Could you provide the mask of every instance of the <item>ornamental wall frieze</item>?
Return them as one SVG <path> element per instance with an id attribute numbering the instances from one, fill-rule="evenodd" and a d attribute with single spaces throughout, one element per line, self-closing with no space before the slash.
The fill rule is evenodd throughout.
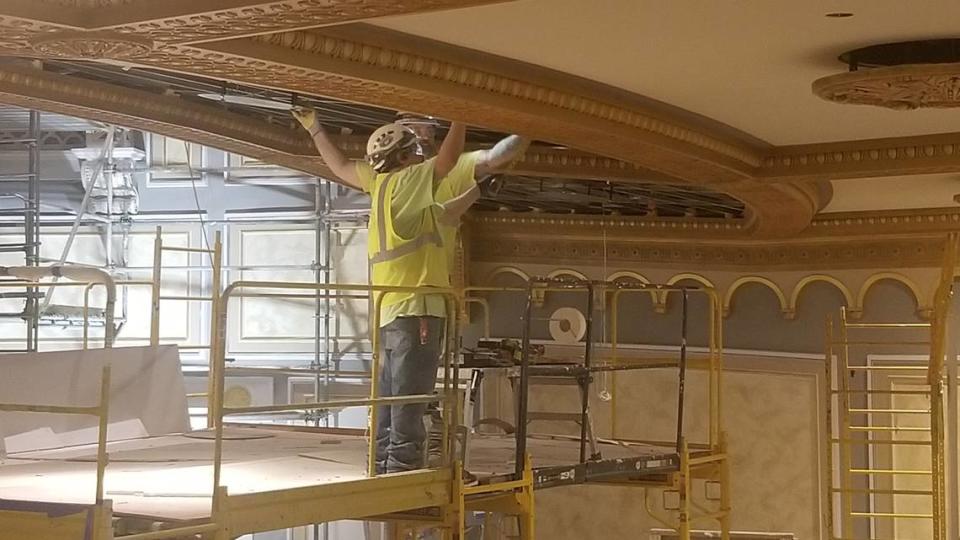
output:
<path id="1" fill-rule="evenodd" d="M 470 247 L 471 261 L 479 262 L 515 263 L 519 262 L 564 265 L 600 264 L 605 260 L 607 264 L 634 267 L 649 265 L 665 265 L 676 268 L 750 269 L 777 269 L 900 268 L 937 266 L 942 258 L 943 238 L 872 240 L 827 243 L 821 242 L 778 244 L 714 244 L 691 241 L 635 241 L 608 238 L 576 239 L 557 235 L 533 237 L 507 237 L 497 234 L 490 235 L 480 227 L 474 227 Z"/>

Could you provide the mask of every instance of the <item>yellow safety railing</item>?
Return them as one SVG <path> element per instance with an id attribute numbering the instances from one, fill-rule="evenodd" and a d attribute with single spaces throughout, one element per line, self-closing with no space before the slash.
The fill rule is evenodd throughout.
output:
<path id="1" fill-rule="evenodd" d="M 214 487 L 219 489 L 221 475 L 223 425 L 225 416 L 232 415 L 323 409 L 350 406 L 370 406 L 368 458 L 367 471 L 369 476 L 376 476 L 376 429 L 378 410 L 374 405 L 396 403 L 417 403 L 442 402 L 446 411 L 443 429 L 443 462 L 449 464 L 453 455 L 453 424 L 458 416 L 459 399 L 457 394 L 459 381 L 454 370 L 454 357 L 459 339 L 459 326 L 456 319 L 460 304 L 461 293 L 451 288 L 379 286 L 359 284 L 329 284 L 301 282 L 236 281 L 225 288 L 216 307 L 219 333 L 215 338 L 217 372 L 221 378 L 225 370 L 226 331 L 229 303 L 231 299 L 245 296 L 245 290 L 259 290 L 258 297 L 268 297 L 272 294 L 263 290 L 306 290 L 325 293 L 357 291 L 374 295 L 374 313 L 371 333 L 372 351 L 370 399 L 320 401 L 309 403 L 287 404 L 258 407 L 225 407 L 223 403 L 223 384 L 219 382 L 212 401 L 216 428 L 214 466 Z M 445 300 L 447 329 L 443 357 L 443 395 L 400 396 L 383 398 L 379 396 L 378 373 L 380 369 L 379 333 L 381 304 L 386 293 L 408 293 L 413 292 L 428 293 L 442 296 Z"/>
<path id="2" fill-rule="evenodd" d="M 721 298 L 714 288 L 702 286 L 686 287 L 675 285 L 616 283 L 612 290 L 606 290 L 610 295 L 610 318 L 611 326 L 609 363 L 616 365 L 622 361 L 618 356 L 619 330 L 619 303 L 621 295 L 629 293 L 667 294 L 684 290 L 696 294 L 704 294 L 710 302 L 708 346 L 708 403 L 709 447 L 715 451 L 719 446 L 722 427 L 722 384 L 723 360 L 722 305 Z M 465 303 L 479 303 L 483 308 L 483 325 L 485 337 L 490 337 L 490 310 L 489 303 L 485 298 L 469 296 L 474 293 L 508 292 L 527 293 L 528 288 L 504 286 L 470 286 L 463 289 Z M 617 397 L 616 388 L 618 371 L 613 371 L 611 375 L 612 380 L 611 403 L 611 438 L 617 439 Z M 568 288 L 552 287 L 545 285 L 536 287 L 537 292 L 571 292 Z"/>
<path id="3" fill-rule="evenodd" d="M 826 475 L 824 493 L 827 503 L 825 518 L 829 538 L 853 538 L 856 533 L 854 518 L 869 519 L 874 523 L 869 529 L 894 528 L 898 520 L 930 520 L 933 540 L 945 540 L 947 536 L 945 437 L 943 381 L 947 326 L 958 254 L 958 236 L 950 235 L 946 241 L 940 279 L 934 296 L 933 311 L 929 323 L 855 323 L 849 321 L 846 309 L 842 309 L 837 324 L 827 317 L 825 346 L 826 408 L 824 429 L 826 434 L 824 447 Z M 866 449 L 872 457 L 875 448 L 898 446 L 930 446 L 930 470 L 855 465 L 854 445 Z M 929 347 L 928 364 L 875 365 L 869 362 L 862 365 L 852 363 L 851 347 L 905 347 Z M 850 373 L 883 374 L 922 380 L 924 389 L 876 389 L 851 387 Z M 876 510 L 877 497 L 889 497 L 892 510 L 894 496 L 922 496 L 930 498 L 930 511 L 926 513 Z M 868 400 L 874 397 L 889 399 L 896 395 L 922 396 L 929 400 L 929 409 L 895 407 L 892 401 L 885 408 Z M 930 477 L 930 489 L 897 489 L 894 479 Z M 896 415 L 927 416 L 930 427 L 896 425 Z M 915 331 L 928 330 L 928 339 L 899 339 L 892 332 L 898 330 Z M 895 433 L 929 433 L 930 440 L 895 439 Z M 839 496 L 840 530 L 835 530 L 834 496 Z M 878 414 L 890 425 L 875 425 L 872 419 Z M 869 480 L 864 488 L 855 481 L 855 477 L 865 477 Z M 864 419 L 861 425 L 853 425 L 851 415 Z M 834 463 L 833 449 L 837 447 L 840 463 Z M 839 470 L 839 486 L 834 485 L 835 470 Z M 838 414 L 834 414 L 833 397 L 837 399 Z M 849 336 L 854 330 L 859 332 L 854 340 Z M 855 400 L 866 401 L 866 405 L 856 405 Z M 834 436 L 834 419 L 838 433 Z M 832 387 L 835 376 L 837 388 Z"/>
<path id="4" fill-rule="evenodd" d="M 99 510 L 104 501 L 104 484 L 105 472 L 108 460 L 106 448 L 109 417 L 111 366 L 107 365 L 102 368 L 99 400 L 97 406 L 61 406 L 45 405 L 0 403 L 0 411 L 7 412 L 41 413 L 54 414 L 85 415 L 98 417 L 98 427 L 97 450 L 95 503 Z M 104 518 L 98 510 L 95 515 L 98 521 Z M 94 530 L 100 530 L 102 524 L 97 523 Z"/>

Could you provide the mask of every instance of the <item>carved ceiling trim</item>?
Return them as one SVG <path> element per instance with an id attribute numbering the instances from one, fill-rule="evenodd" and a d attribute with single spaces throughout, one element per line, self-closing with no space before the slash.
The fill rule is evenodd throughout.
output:
<path id="1" fill-rule="evenodd" d="M 925 136 L 904 137 L 805 145 L 785 146 L 776 148 L 763 161 L 759 176 L 769 181 L 791 181 L 817 179 L 839 179 L 953 172 L 960 172 L 960 132 Z"/>
<path id="2" fill-rule="evenodd" d="M 201 0 L 4 0 L 3 14 L 40 25 L 53 25 L 65 30 L 86 31 L 110 31 L 134 35 L 163 44 L 185 44 L 318 27 L 363 19 L 461 8 L 512 1 L 506 0 Z"/>
<path id="3" fill-rule="evenodd" d="M 448 0 L 289 0 L 269 2 L 246 0 L 174 0 L 167 2 L 96 0 L 68 3 L 60 15 L 42 17 L 52 10 L 47 2 L 11 0 L 0 7 L 0 52 L 17 55 L 94 57 L 297 92 L 335 97 L 399 109 L 419 110 L 503 131 L 517 132 L 577 149 L 533 153 L 517 166 L 517 173 L 624 179 L 698 184 L 733 195 L 749 206 L 748 222 L 722 233 L 724 237 L 794 236 L 810 226 L 816 212 L 826 201 L 814 180 L 960 170 L 960 134 L 773 148 L 719 127 L 650 105 L 637 96 L 538 67 L 422 39 L 356 25 L 320 30 L 273 33 L 282 30 L 342 22 L 362 13 L 364 18 L 410 11 L 463 7 L 465 3 Z M 223 136 L 213 121 L 200 128 L 187 117 L 180 127 L 170 114 L 157 112 L 146 116 L 124 111 L 124 100 L 115 101 L 113 110 L 89 105 L 78 95 L 59 98 L 45 93 L 46 109 L 97 119 L 132 117 L 119 123 L 163 133 L 208 144 L 317 174 L 326 172 L 301 134 L 275 127 L 254 130 L 249 122 Z M 104 23 L 78 18 L 71 26 L 62 23 L 73 8 L 91 14 L 135 12 L 145 27 L 112 21 L 113 27 L 82 33 L 77 31 Z M 680 224 L 667 225 L 679 235 L 703 235 L 707 222 Z M 14 91 L 7 94 L 16 105 L 31 95 Z M 250 28 L 250 19 L 280 26 Z M 256 37 L 206 42 L 254 33 Z M 264 139 L 264 133 L 272 133 L 286 142 Z M 143 104 L 128 104 L 133 112 Z"/>
<path id="4" fill-rule="evenodd" d="M 570 84 L 559 84 L 565 77 L 555 73 L 544 84 L 538 76 L 546 70 L 529 66 L 531 75 L 521 78 L 515 62 L 473 52 L 469 62 L 451 62 L 437 49 L 458 49 L 407 36 L 404 50 L 364 43 L 369 27 L 338 29 L 335 36 L 316 32 L 291 32 L 187 46 L 174 44 L 146 29 L 137 30 L 114 27 L 110 31 L 123 37 L 127 31 L 157 43 L 155 47 L 122 59 L 145 66 L 309 94 L 327 96 L 407 110 L 417 110 L 507 132 L 515 132 L 622 160 L 667 177 L 673 177 L 728 193 L 748 205 L 749 232 L 760 236 L 785 236 L 803 229 L 823 202 L 813 183 L 767 185 L 753 178 L 762 156 L 756 146 L 715 130 L 702 128 L 624 100 L 623 91 L 584 93 L 582 80 L 567 76 Z M 73 29 L 64 31 L 37 23 L 3 46 L 7 53 L 32 56 L 74 54 L 81 56 L 117 54 L 122 47 L 112 47 L 103 30 L 86 43 Z M 439 9 L 440 0 L 390 2 L 341 0 L 337 6 L 385 5 Z M 320 0 L 292 0 L 269 5 L 292 5 L 315 11 Z M 231 27 L 219 20 L 213 28 Z M 506 61 L 513 69 L 498 70 Z M 36 44 L 59 45 L 48 50 Z M 169 32 L 191 33 L 172 27 Z"/>
<path id="5" fill-rule="evenodd" d="M 271 1 L 231 0 L 224 1 L 202 0 L 190 2 L 157 2 L 153 0 L 139 0 L 124 7 L 92 12 L 92 28 L 108 28 L 118 32 L 139 34 L 162 43 L 187 44 L 303 29 L 380 17 L 472 7 L 486 4 L 503 3 L 511 0 L 290 0 Z M 155 7 L 150 4 L 162 4 Z"/>
<path id="6" fill-rule="evenodd" d="M 240 82 L 381 105 L 400 110 L 424 111 L 505 132 L 515 132 L 619 159 L 645 169 L 727 193 L 745 202 L 750 210 L 751 234 L 772 236 L 792 234 L 806 227 L 821 203 L 816 186 L 811 183 L 766 185 L 751 178 L 752 165 L 718 153 L 712 138 L 699 138 L 694 131 L 677 128 L 641 113 L 581 96 L 461 65 L 449 64 L 423 56 L 398 53 L 313 33 L 285 34 L 277 38 L 286 46 L 271 42 L 272 37 L 209 44 L 207 53 L 197 57 L 169 56 L 156 66 Z"/>
<path id="7" fill-rule="evenodd" d="M 296 131 L 272 125 L 210 106 L 191 103 L 174 96 L 165 96 L 89 81 L 80 81 L 28 67 L 17 67 L 6 65 L 0 72 L 0 102 L 154 132 L 159 134 L 212 146 L 258 159 L 320 175 L 329 174 L 319 159 L 310 155 L 314 150 L 309 138 Z"/>

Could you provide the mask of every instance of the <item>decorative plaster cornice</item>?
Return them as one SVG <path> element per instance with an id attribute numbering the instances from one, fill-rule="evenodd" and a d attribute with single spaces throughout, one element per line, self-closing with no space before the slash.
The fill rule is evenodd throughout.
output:
<path id="1" fill-rule="evenodd" d="M 224 2 L 197 0 L 187 5 L 168 7 L 148 5 L 159 3 L 154 0 L 139 0 L 105 12 L 90 11 L 92 27 L 108 28 L 114 31 L 140 35 L 162 43 L 186 44 L 289 31 L 379 17 L 463 8 L 514 0 L 325 0 L 233 1 L 234 6 L 218 9 Z"/>
<path id="2" fill-rule="evenodd" d="M 83 31 L 65 31 L 40 34 L 28 40 L 35 53 L 40 56 L 52 58 L 83 59 L 93 59 L 110 58 L 131 60 L 145 56 L 151 52 L 155 45 L 151 40 L 137 35 L 106 31 L 87 32 Z"/>
<path id="3" fill-rule="evenodd" d="M 389 2 L 378 0 L 289 0 L 282 2 L 259 2 L 232 10 L 238 21 L 226 24 L 219 20 L 219 9 L 203 11 L 204 0 L 199 0 L 188 15 L 191 22 L 162 23 L 150 17 L 165 9 L 187 9 L 181 1 L 171 8 L 151 7 L 139 2 L 130 5 L 144 8 L 141 16 L 152 21 L 144 27 L 113 27 L 109 30 L 151 40 L 159 45 L 132 60 L 141 65 L 308 94 L 329 96 L 405 110 L 417 110 L 509 132 L 516 132 L 617 159 L 652 172 L 651 176 L 700 184 L 729 193 L 746 203 L 751 222 L 743 231 L 766 236 L 790 236 L 808 225 L 815 211 L 823 204 L 813 183 L 767 185 L 754 179 L 754 172 L 760 164 L 763 150 L 714 128 L 698 126 L 624 97 L 624 91 L 603 90 L 596 84 L 585 94 L 583 80 L 531 66 L 520 69 L 516 62 L 404 35 L 402 47 L 364 42 L 373 32 L 367 27 L 337 30 L 333 36 L 318 32 L 269 33 L 288 24 L 285 13 L 269 11 L 278 6 L 308 12 L 326 20 L 293 18 L 305 25 L 327 24 L 349 19 L 357 6 L 374 6 L 380 11 L 365 12 L 365 16 L 384 15 L 392 10 L 438 9 L 449 4 L 436 0 Z M 57 34 L 76 40 L 78 28 L 51 27 L 37 22 L 5 47 L 8 53 L 32 56 L 63 52 L 63 45 L 55 51 L 36 50 L 28 43 L 57 43 Z M 248 33 L 265 34 L 254 38 L 195 43 L 199 41 L 223 39 Z M 244 27 L 251 20 L 258 25 L 267 20 L 279 21 L 279 27 Z M 187 36 L 196 46 L 181 45 L 173 35 Z M 194 22 L 209 33 L 204 38 L 194 34 Z M 108 46 L 99 48 L 101 54 L 120 54 Z M 238 34 L 216 34 L 236 27 Z M 8 19 L 14 27 L 25 21 Z"/>
<path id="4" fill-rule="evenodd" d="M 180 139 L 194 141 L 262 160 L 320 175 L 329 175 L 321 160 L 310 153 L 315 151 L 308 137 L 298 131 L 265 124 L 257 120 L 203 104 L 191 103 L 174 96 L 165 96 L 89 81 L 82 81 L 32 68 L 6 65 L 0 71 L 0 102 L 94 120 L 153 132 Z"/>
<path id="5" fill-rule="evenodd" d="M 292 32 L 259 36 L 253 39 L 262 43 L 351 63 L 358 63 L 419 77 L 430 77 L 436 80 L 463 85 L 504 97 L 524 100 L 580 114 L 594 119 L 620 124 L 719 154 L 747 167 L 754 167 L 760 165 L 760 154 L 756 149 L 725 140 L 701 129 L 686 126 L 676 121 L 666 120 L 640 109 L 625 107 L 599 97 L 581 95 L 571 90 L 540 84 L 533 77 L 523 80 L 499 73 L 494 65 L 471 65 L 449 62 L 440 55 L 431 54 L 425 43 L 421 53 L 395 50 L 363 42 L 362 33 L 358 32 L 355 39 L 345 39 L 343 30 L 336 35 L 329 35 L 320 30 L 309 32 Z"/>
<path id="6" fill-rule="evenodd" d="M 0 5 L 0 51 L 7 55 L 96 57 L 108 61 L 124 60 L 146 66 L 308 94 L 331 96 L 398 109 L 419 110 L 509 132 L 518 132 L 579 150 L 537 150 L 515 166 L 516 173 L 697 184 L 730 194 L 747 204 L 749 219 L 725 228 L 706 221 L 662 221 L 665 226 L 637 225 L 655 233 L 687 238 L 804 237 L 830 228 L 810 224 L 825 201 L 815 182 L 826 179 L 960 171 L 960 134 L 773 148 L 735 136 L 718 126 L 656 107 L 640 97 L 546 69 L 418 38 L 354 25 L 316 31 L 277 32 L 399 13 L 477 5 L 491 2 L 442 0 L 175 0 L 75 0 L 56 12 L 47 1 L 9 0 Z M 113 88 L 107 101 L 68 90 L 58 96 L 48 84 L 35 96 L 14 89 L 6 93 L 9 102 L 138 127 L 215 146 L 316 174 L 326 173 L 306 138 L 277 127 L 255 129 L 240 118 L 214 120 L 205 109 L 202 122 L 158 108 L 142 116 L 145 105 Z M 108 36 L 157 44 L 154 48 L 119 45 Z"/>
<path id="7" fill-rule="evenodd" d="M 932 236 L 943 235 L 960 231 L 960 208 L 933 208 L 925 209 L 897 210 L 820 214 L 802 236 L 813 238 L 864 237 L 890 235 L 915 235 Z"/>
<path id="8" fill-rule="evenodd" d="M 706 138 L 635 111 L 554 88 L 540 87 L 533 82 L 503 77 L 494 72 L 436 61 L 429 56 L 399 53 L 344 40 L 328 38 L 311 33 L 299 33 L 299 37 L 283 36 L 207 44 L 208 52 L 194 57 L 171 55 L 156 65 L 254 84 L 294 90 L 298 92 L 373 103 L 400 110 L 428 111 L 440 116 L 551 141 L 618 159 L 657 173 L 731 194 L 747 204 L 751 218 L 750 232 L 763 236 L 786 236 L 805 228 L 822 203 L 814 183 L 766 185 L 753 179 L 751 173 L 756 167 L 728 155 L 719 154 L 711 136 Z"/>
<path id="9" fill-rule="evenodd" d="M 879 176 L 893 176 L 950 172 L 960 171 L 960 133 L 936 135 L 789 146 L 775 148 L 763 161 L 759 176 L 770 181 L 791 181 L 811 179 L 836 179 Z"/>

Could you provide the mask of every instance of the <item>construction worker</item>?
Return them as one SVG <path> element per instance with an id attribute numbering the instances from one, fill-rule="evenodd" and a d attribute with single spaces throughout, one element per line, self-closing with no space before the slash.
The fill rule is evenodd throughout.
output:
<path id="1" fill-rule="evenodd" d="M 454 280 L 456 249 L 460 243 L 459 230 L 462 215 L 481 195 L 480 185 L 492 177 L 487 175 L 490 167 L 474 166 L 474 173 L 454 171 L 437 186 L 435 197 L 438 202 L 447 203 L 460 197 L 462 199 L 456 210 L 450 208 L 438 225 L 448 260 L 448 267 L 451 273 L 451 284 Z M 409 128 L 416 134 L 425 157 L 432 157 L 436 152 L 436 140 L 439 123 L 434 117 L 401 111 L 397 113 L 395 122 Z M 528 142 L 517 136 L 513 135 L 506 138 L 495 146 L 491 156 L 484 150 L 477 151 L 476 156 L 469 153 L 462 154 L 457 166 L 469 168 L 473 162 L 484 163 L 492 157 L 500 156 L 504 160 L 498 163 L 497 169 L 501 169 L 528 147 Z M 442 451 L 442 417 L 437 403 L 430 403 L 427 414 L 429 421 L 427 462 L 430 467 L 440 466 Z"/>
<path id="2" fill-rule="evenodd" d="M 465 126 L 454 122 L 434 158 L 425 158 L 417 136 L 410 128 L 394 123 L 379 128 L 368 138 L 366 162 L 352 162 L 340 151 L 324 131 L 313 110 L 295 109 L 294 116 L 310 134 L 324 162 L 343 183 L 371 194 L 371 204 L 368 241 L 372 285 L 412 287 L 449 287 L 449 250 L 444 244 L 441 223 L 455 223 L 477 198 L 475 177 L 507 163 L 523 150 L 525 141 L 517 137 L 482 152 L 463 153 Z M 442 345 L 446 307 L 442 294 L 418 293 L 386 293 L 383 298 L 379 332 L 381 350 L 380 395 L 384 397 L 433 393 Z M 378 411 L 377 440 L 377 471 L 389 473 L 422 468 L 426 435 L 423 420 L 425 403 L 381 407 Z"/>

